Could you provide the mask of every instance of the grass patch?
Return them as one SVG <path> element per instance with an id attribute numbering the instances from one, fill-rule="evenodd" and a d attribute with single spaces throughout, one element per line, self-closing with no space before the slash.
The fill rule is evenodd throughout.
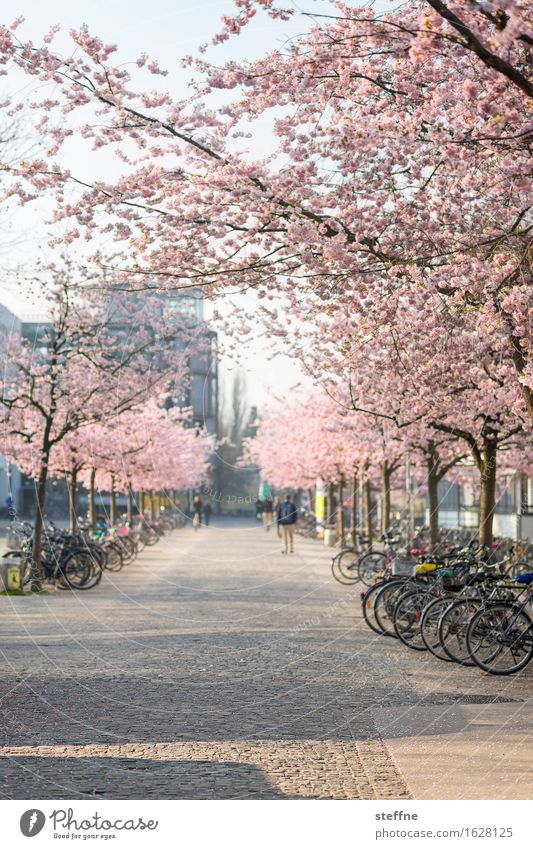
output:
<path id="1" fill-rule="evenodd" d="M 29 590 L 16 590 L 4 590 L 0 591 L 0 596 L 33 596 L 37 595 L 50 594 L 50 590 L 42 589 L 36 592 Z"/>

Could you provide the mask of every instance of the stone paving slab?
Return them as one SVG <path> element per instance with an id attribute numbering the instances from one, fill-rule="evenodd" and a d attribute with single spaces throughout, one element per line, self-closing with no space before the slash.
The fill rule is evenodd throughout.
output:
<path id="1" fill-rule="evenodd" d="M 1 755 L 18 769 L 19 798 L 35 798 L 38 782 L 45 782 L 61 796 L 71 798 L 125 798 L 138 796 L 144 798 L 266 798 L 370 799 L 411 797 L 380 740 L 346 744 L 337 740 L 307 741 L 249 741 L 235 740 L 222 743 L 154 743 L 138 745 L 115 745 L 4 747 Z M 6 796 L 8 787 L 0 787 L 0 793 Z"/>
<path id="2" fill-rule="evenodd" d="M 91 592 L 0 599 L 0 644 L 3 672 L 0 681 L 0 796 L 6 798 L 308 798 L 355 799 L 420 798 L 435 781 L 434 768 L 450 773 L 461 744 L 476 746 L 468 734 L 476 716 L 494 717 L 493 736 L 503 742 L 500 719 L 510 708 L 524 710 L 533 692 L 532 670 L 504 681 L 441 662 L 369 632 L 360 615 L 357 590 L 335 584 L 329 570 L 330 552 L 317 542 L 297 538 L 294 556 L 281 556 L 278 538 L 256 525 L 228 521 L 195 534 L 190 528 L 174 532 L 118 574 L 110 574 Z M 470 758 L 471 769 L 457 779 L 457 798 L 473 798 L 492 752 Z M 446 755 L 450 731 L 437 725 L 454 712 L 470 720 L 455 730 L 456 755 Z M 516 787 L 521 764 L 513 760 L 508 785 Z M 424 715 L 435 717 L 431 732 L 424 733 Z M 519 757 L 532 752 L 527 742 Z"/>

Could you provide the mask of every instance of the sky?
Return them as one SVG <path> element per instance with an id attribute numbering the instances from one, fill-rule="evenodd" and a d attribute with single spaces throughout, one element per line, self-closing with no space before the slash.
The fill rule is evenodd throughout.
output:
<path id="1" fill-rule="evenodd" d="M 187 54 L 195 54 L 199 46 L 207 43 L 220 29 L 220 18 L 235 9 L 231 0 L 91 0 L 2 0 L 0 20 L 9 24 L 20 15 L 26 18 L 19 35 L 39 43 L 43 34 L 53 25 L 58 24 L 65 33 L 85 22 L 91 31 L 106 43 L 115 43 L 119 46 L 118 56 L 121 61 L 132 62 L 144 51 L 158 60 L 161 67 L 170 71 L 163 84 L 176 96 L 184 95 L 189 72 L 181 70 L 180 59 Z M 238 366 L 246 371 L 249 403 L 263 407 L 273 391 L 278 398 L 290 395 L 296 384 L 310 385 L 289 353 L 272 357 L 272 342 L 259 331 L 239 346 L 239 365 L 227 356 L 222 357 L 220 373 L 227 383 Z M 11 233 L 0 232 L 0 261 L 4 268 L 1 300 L 11 307 L 27 313 L 36 311 L 20 298 L 20 281 L 32 273 L 28 258 L 37 253 L 46 236 L 43 223 L 46 218 L 45 210 L 36 209 L 31 220 L 26 212 L 16 214 L 10 223 Z M 306 30 L 310 19 L 300 17 L 287 22 L 273 22 L 264 15 L 258 15 L 240 36 L 209 52 L 210 58 L 222 61 L 232 58 L 253 58 L 281 44 L 288 38 Z M 332 11 L 328 0 L 302 0 L 286 4 L 305 11 Z M 245 296 L 235 298 L 238 308 L 253 308 L 253 302 Z M 262 139 L 255 138 L 252 153 L 261 155 Z M 223 313 L 231 310 L 231 303 L 216 306 Z M 265 124 L 263 141 L 267 144 L 269 129 Z M 77 168 L 86 167 L 80 152 Z M 385 8 L 391 5 L 385 0 L 374 5 Z M 27 87 L 27 81 L 21 78 L 19 85 Z M 33 92 L 28 87 L 27 95 L 30 100 Z M 41 226 L 35 220 L 35 215 L 40 216 Z M 61 36 L 55 44 L 61 48 Z M 4 84 L 0 77 L 0 95 Z M 206 319 L 211 314 L 207 304 Z M 18 268 L 23 265 L 22 278 Z M 102 162 L 104 171 L 109 165 Z M 12 241 L 15 230 L 18 238 Z"/>

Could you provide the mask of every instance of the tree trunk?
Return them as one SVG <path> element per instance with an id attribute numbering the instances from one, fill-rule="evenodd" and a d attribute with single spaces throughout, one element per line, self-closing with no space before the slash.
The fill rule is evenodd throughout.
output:
<path id="1" fill-rule="evenodd" d="M 428 472 L 427 481 L 429 509 L 429 521 L 430 539 L 431 545 L 436 545 L 439 537 L 439 509 L 438 486 L 439 479 L 432 459 L 428 460 Z"/>
<path id="2" fill-rule="evenodd" d="M 352 486 L 351 524 L 351 532 L 352 544 L 354 548 L 357 544 L 358 529 L 357 525 L 358 511 L 357 497 L 358 489 L 358 482 L 357 473 L 354 472 Z"/>
<path id="3" fill-rule="evenodd" d="M 128 485 L 127 496 L 127 520 L 128 524 L 131 524 L 133 520 L 134 501 L 133 497 L 133 493 L 132 489 L 130 485 Z"/>
<path id="4" fill-rule="evenodd" d="M 41 562 L 42 546 L 42 535 L 44 520 L 44 512 L 46 500 L 46 487 L 48 472 L 48 461 L 49 450 L 43 453 L 36 489 L 37 501 L 36 515 L 35 517 L 33 538 L 31 572 L 31 590 L 37 592 L 41 590 L 44 575 Z"/>
<path id="5" fill-rule="evenodd" d="M 111 526 L 116 526 L 116 498 L 115 479 L 114 475 L 111 475 L 111 480 L 110 503 L 110 522 Z"/>
<path id="6" fill-rule="evenodd" d="M 96 522 L 95 505 L 95 491 L 96 469 L 91 469 L 89 487 L 89 525 L 91 530 L 95 529 Z"/>
<path id="7" fill-rule="evenodd" d="M 520 337 L 513 334 L 510 337 L 512 353 L 512 358 L 519 378 L 523 378 L 528 365 L 527 347 Z M 521 390 L 529 414 L 533 420 L 533 391 L 528 383 L 521 381 Z"/>
<path id="8" fill-rule="evenodd" d="M 69 528 L 71 533 L 75 532 L 77 528 L 77 469 L 71 469 L 69 488 Z"/>
<path id="9" fill-rule="evenodd" d="M 369 547 L 372 547 L 373 537 L 372 508 L 371 497 L 371 485 L 369 480 L 365 480 L 363 487 L 364 508 L 365 526 L 365 533 L 367 537 Z"/>
<path id="10" fill-rule="evenodd" d="M 343 503 L 343 497 L 344 481 L 342 477 L 341 478 L 338 485 L 338 504 L 337 519 L 338 537 L 343 548 L 345 544 L 345 527 Z"/>
<path id="11" fill-rule="evenodd" d="M 156 514 L 155 507 L 155 494 L 154 490 L 151 490 L 150 497 L 150 515 L 152 521 L 156 518 L 155 512 Z"/>
<path id="12" fill-rule="evenodd" d="M 384 534 L 389 530 L 391 519 L 391 487 L 390 483 L 391 479 L 391 472 L 386 460 L 381 466 L 382 492 L 382 533 Z"/>
<path id="13" fill-rule="evenodd" d="M 334 504 L 334 484 L 329 482 L 327 492 L 327 527 L 331 529 L 335 527 Z"/>
<path id="14" fill-rule="evenodd" d="M 479 515 L 479 544 L 491 547 L 493 540 L 493 522 L 495 506 L 496 480 L 497 454 L 497 438 L 485 437 L 482 450 L 480 502 Z"/>

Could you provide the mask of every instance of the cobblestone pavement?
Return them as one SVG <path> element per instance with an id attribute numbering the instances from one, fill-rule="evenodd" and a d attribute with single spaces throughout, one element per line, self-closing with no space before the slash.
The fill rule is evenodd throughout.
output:
<path id="1" fill-rule="evenodd" d="M 507 680 L 503 697 L 501 681 L 427 659 L 388 640 L 372 636 L 360 619 L 354 591 L 334 583 L 329 571 L 329 552 L 317 543 L 297 538 L 297 553 L 283 557 L 275 532 L 266 533 L 259 525 L 226 521 L 215 527 L 175 531 L 120 574 L 109 574 L 95 591 L 75 594 L 58 593 L 37 597 L 0 598 L 0 621 L 3 675 L 0 684 L 0 798 L 288 798 L 385 799 L 412 798 L 413 793 L 392 756 L 386 737 L 399 735 L 398 716 L 421 707 L 445 712 L 462 704 L 486 705 L 495 700 L 521 705 L 531 690 L 531 676 Z"/>

